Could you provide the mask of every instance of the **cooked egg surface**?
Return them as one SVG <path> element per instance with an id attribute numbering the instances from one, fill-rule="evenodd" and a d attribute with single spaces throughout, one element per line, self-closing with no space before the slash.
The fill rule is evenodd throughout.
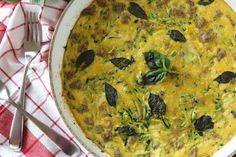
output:
<path id="1" fill-rule="evenodd" d="M 208 157 L 212 155 L 236 135 L 236 85 L 235 81 L 236 75 L 236 16 L 232 9 L 222 0 L 94 0 L 91 5 L 82 12 L 70 35 L 65 52 L 61 74 L 63 83 L 63 95 L 73 114 L 86 136 L 112 157 Z"/>

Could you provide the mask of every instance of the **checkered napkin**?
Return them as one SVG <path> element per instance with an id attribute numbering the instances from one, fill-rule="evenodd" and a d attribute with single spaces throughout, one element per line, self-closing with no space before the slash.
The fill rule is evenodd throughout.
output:
<path id="1" fill-rule="evenodd" d="M 40 54 L 32 63 L 28 73 L 29 82 L 27 83 L 26 90 L 26 110 L 34 116 L 78 145 L 81 149 L 81 156 L 89 156 L 89 153 L 76 141 L 63 122 L 57 110 L 51 90 L 49 82 L 48 65 L 47 61 L 51 37 L 57 21 L 66 5 L 66 2 L 58 0 L 56 3 L 49 0 L 45 2 L 43 7 L 37 6 L 23 1 L 16 4 L 11 4 L 0 1 L 0 78 L 10 90 L 11 95 L 14 100 L 16 100 L 19 94 L 24 66 L 24 57 L 23 44 L 25 33 L 25 10 L 38 11 L 39 15 L 39 21 L 43 28 L 43 40 Z M 52 156 L 61 157 L 67 156 L 53 144 L 36 126 L 26 119 L 24 125 L 24 132 L 23 147 L 21 152 L 13 152 L 8 146 L 8 140 L 11 123 L 15 109 L 10 104 L 0 101 L 0 157 L 54 157 Z"/>

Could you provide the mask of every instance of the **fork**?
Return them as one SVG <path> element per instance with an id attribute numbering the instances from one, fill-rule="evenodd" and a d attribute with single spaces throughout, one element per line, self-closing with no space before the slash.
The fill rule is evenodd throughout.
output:
<path id="1" fill-rule="evenodd" d="M 38 54 L 40 49 L 41 43 L 41 29 L 39 25 L 38 23 L 37 25 L 37 16 L 38 14 L 34 12 L 29 11 L 27 12 L 26 13 L 26 41 L 24 42 L 25 60 L 25 65 L 23 75 L 22 82 L 17 103 L 19 107 L 24 108 L 25 104 L 24 100 L 25 92 L 25 87 L 27 76 L 27 72 L 31 63 L 33 60 Z M 9 141 L 9 145 L 13 150 L 17 151 L 21 150 L 22 146 L 23 130 L 23 123 L 24 119 L 21 113 L 16 109 L 15 112 L 12 123 L 10 131 Z"/>
<path id="2" fill-rule="evenodd" d="M 0 93 L 5 95 L 4 99 L 0 97 L 0 100 L 10 103 L 26 117 L 40 129 L 53 143 L 57 146 L 66 154 L 71 157 L 79 157 L 81 153 L 81 150 L 74 144 L 69 140 L 55 131 L 51 128 L 46 125 L 40 121 L 32 115 L 16 104 L 10 95 L 10 92 L 6 85 L 0 80 Z"/>

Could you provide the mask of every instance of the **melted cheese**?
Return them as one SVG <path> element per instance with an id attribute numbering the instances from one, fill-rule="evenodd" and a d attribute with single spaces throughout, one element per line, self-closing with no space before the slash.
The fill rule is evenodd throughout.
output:
<path id="1" fill-rule="evenodd" d="M 236 133 L 236 120 L 230 112 L 236 110 L 235 83 L 220 84 L 213 80 L 225 71 L 236 71 L 235 56 L 236 41 L 234 40 L 236 15 L 223 0 L 218 0 L 207 6 L 197 5 L 198 1 L 194 0 L 194 5 L 187 4 L 185 0 L 172 0 L 160 7 L 156 7 L 156 1 L 148 0 L 135 0 L 146 12 L 149 20 L 142 20 L 132 15 L 128 11 L 129 1 L 121 0 L 114 1 L 104 0 L 108 6 L 100 7 L 95 1 L 91 5 L 96 6 L 96 12 L 92 15 L 84 15 L 80 17 L 71 33 L 65 53 L 62 72 L 64 95 L 76 119 L 88 138 L 95 142 L 99 147 L 111 156 L 124 157 L 142 157 L 146 156 L 161 157 L 204 157 L 211 156 L 233 137 Z M 148 128 L 135 128 L 139 131 L 145 133 L 152 142 L 145 151 L 147 146 L 145 137 L 130 137 L 125 146 L 123 137 L 116 132 L 116 128 L 127 123 L 127 119 L 119 114 L 125 109 L 130 109 L 133 115 L 142 123 L 148 106 L 148 97 L 151 92 L 157 94 L 164 91 L 163 99 L 167 107 L 166 115 L 171 127 L 167 129 L 161 120 L 153 117 Z M 150 70 L 144 59 L 143 53 L 154 49 L 170 58 L 171 67 L 177 71 L 178 75 L 168 75 L 163 81 L 153 85 L 143 87 L 137 83 L 137 79 Z M 85 70 L 76 71 L 75 64 L 77 58 L 83 49 L 91 49 L 95 51 L 95 61 Z M 210 115 L 214 123 L 214 128 L 204 132 L 203 136 L 198 135 L 194 127 L 193 122 L 202 115 Z M 119 95 L 116 108 L 109 106 L 105 97 L 104 86 L 105 81 L 109 83 L 118 91 Z M 112 64 L 109 60 L 116 57 L 124 57 L 130 59 L 131 55 L 136 61 L 124 70 L 120 70 Z M 173 41 L 168 34 L 169 29 L 180 30 L 188 40 L 184 43 Z M 204 43 L 199 40 L 201 33 L 211 29 L 217 35 L 212 41 Z M 125 3 L 125 9 L 118 13 L 111 6 L 117 2 Z M 197 28 L 195 23 L 198 17 L 204 17 L 207 23 L 201 28 Z M 219 48 L 224 49 L 226 53 L 225 57 L 217 60 L 217 52 Z M 171 11 L 176 8 L 185 14 L 184 18 L 173 15 Z M 138 32 L 143 22 L 151 24 Z M 220 110 L 216 110 L 216 99 L 220 99 Z M 129 23 L 122 23 L 123 16 L 128 16 Z M 223 14 L 216 18 L 216 13 Z M 77 80 L 77 86 L 72 85 Z"/>

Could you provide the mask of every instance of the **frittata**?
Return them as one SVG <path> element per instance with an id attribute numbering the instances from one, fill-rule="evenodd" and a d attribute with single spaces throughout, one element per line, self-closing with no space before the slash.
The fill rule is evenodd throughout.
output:
<path id="1" fill-rule="evenodd" d="M 61 74 L 63 83 L 63 95 L 73 114 L 86 136 L 112 157 L 210 157 L 225 144 L 236 135 L 236 36 L 236 15 L 224 0 L 94 0 L 89 7 L 83 10 L 71 33 L 66 47 Z"/>

